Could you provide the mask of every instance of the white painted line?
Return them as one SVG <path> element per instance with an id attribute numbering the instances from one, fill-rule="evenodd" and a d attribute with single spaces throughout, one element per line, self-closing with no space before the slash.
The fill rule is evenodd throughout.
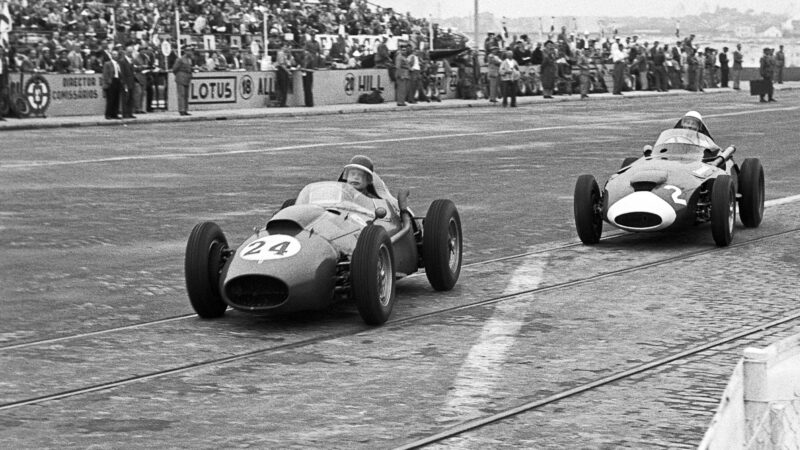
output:
<path id="1" fill-rule="evenodd" d="M 514 343 L 521 327 L 530 321 L 531 303 L 528 298 L 522 298 L 496 304 L 492 317 L 485 322 L 478 339 L 467 355 L 453 383 L 442 412 L 443 420 L 474 418 L 483 415 L 481 409 L 489 403 L 495 386 L 502 380 L 506 358 Z M 549 253 L 542 253 L 536 258 L 529 259 L 515 269 L 503 293 L 510 294 L 539 287 L 546 266 L 550 257 Z"/>
<path id="2" fill-rule="evenodd" d="M 764 201 L 765 207 L 769 207 L 786 204 L 795 202 L 800 201 L 800 195 L 795 195 L 787 197 Z"/>
<path id="3" fill-rule="evenodd" d="M 481 136 L 492 136 L 508 134 L 515 134 L 577 128 L 584 129 L 591 126 L 618 124 L 618 119 L 597 122 L 545 127 L 530 128 L 517 130 L 484 131 L 471 133 L 463 133 L 443 134 L 427 136 L 415 136 L 348 142 L 307 144 L 261 149 L 223 151 L 201 153 L 182 153 L 138 155 L 68 161 L 41 161 L 0 164 L 0 169 L 12 169 L 79 165 L 95 163 L 120 162 L 124 161 L 193 158 L 200 157 L 225 156 L 244 154 L 262 154 L 285 151 L 331 147 L 345 147 L 391 143 L 396 142 L 422 141 L 430 139 L 446 139 Z M 800 107 L 793 107 L 766 109 L 706 115 L 706 117 L 719 117 L 743 115 L 780 111 L 789 111 L 799 109 Z M 628 123 L 661 123 L 667 121 L 674 121 L 673 117 L 635 120 Z"/>

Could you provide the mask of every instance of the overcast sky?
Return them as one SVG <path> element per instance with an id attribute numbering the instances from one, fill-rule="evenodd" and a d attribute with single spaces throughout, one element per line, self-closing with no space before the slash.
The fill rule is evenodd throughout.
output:
<path id="1" fill-rule="evenodd" d="M 717 5 L 739 9 L 744 12 L 750 9 L 756 12 L 771 12 L 796 16 L 800 14 L 800 0 L 668 0 L 664 1 L 632 0 L 584 0 L 558 1 L 536 0 L 479 0 L 479 8 L 481 12 L 491 12 L 497 17 L 577 16 L 632 16 L 673 17 L 677 15 L 688 15 L 715 10 Z M 413 16 L 426 17 L 431 14 L 435 17 L 460 17 L 470 15 L 474 10 L 474 0 L 372 0 L 373 3 L 386 7 L 391 7 L 400 12 L 411 12 Z"/>

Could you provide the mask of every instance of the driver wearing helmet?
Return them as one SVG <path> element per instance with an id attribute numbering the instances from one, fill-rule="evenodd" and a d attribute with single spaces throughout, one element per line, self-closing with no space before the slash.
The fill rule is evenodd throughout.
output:
<path id="1" fill-rule="evenodd" d="M 344 168 L 339 180 L 353 186 L 357 190 L 363 194 L 373 198 L 380 198 L 375 188 L 374 182 L 373 162 L 366 156 L 356 154 Z"/>
<path id="2" fill-rule="evenodd" d="M 711 138 L 710 133 L 707 128 L 703 120 L 701 115 L 696 111 L 688 111 L 678 122 L 674 128 L 678 128 L 689 129 L 703 134 Z"/>
<path id="3" fill-rule="evenodd" d="M 344 168 L 338 180 L 338 181 L 348 183 L 361 193 L 371 198 L 384 200 L 397 215 L 400 212 L 398 200 L 392 196 L 384 182 L 374 171 L 374 166 L 372 161 L 369 157 L 362 155 L 355 155 Z"/>

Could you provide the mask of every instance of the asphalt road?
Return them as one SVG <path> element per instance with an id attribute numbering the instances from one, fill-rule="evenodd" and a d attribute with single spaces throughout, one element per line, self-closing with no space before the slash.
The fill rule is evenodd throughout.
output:
<path id="1" fill-rule="evenodd" d="M 720 146 L 737 145 L 736 159 L 759 157 L 765 169 L 767 201 L 800 195 L 800 163 L 797 156 L 798 91 L 786 91 L 777 104 L 761 105 L 742 93 L 725 93 L 527 105 L 515 109 L 481 108 L 80 128 L 4 131 L 0 159 L 0 300 L 3 306 L 0 337 L 0 439 L 17 447 L 301 447 L 370 448 L 402 445 L 467 420 L 547 396 L 711 338 L 789 315 L 797 309 L 797 202 L 769 207 L 759 230 L 736 229 L 735 248 L 716 250 L 707 225 L 685 233 L 616 237 L 596 247 L 577 246 L 572 217 L 572 191 L 578 174 L 593 173 L 602 184 L 627 156 L 635 156 L 690 108 L 701 112 Z M 460 209 L 465 239 L 465 269 L 455 291 L 436 295 L 421 275 L 400 282 L 393 322 L 375 330 L 364 327 L 353 307 L 345 304 L 320 313 L 258 318 L 233 311 L 217 322 L 194 318 L 183 287 L 183 255 L 189 231 L 198 221 L 217 221 L 235 246 L 308 182 L 335 178 L 353 154 L 368 154 L 391 189 L 410 188 L 412 209 L 422 215 L 434 198 L 451 198 Z M 467 447 L 690 446 L 699 442 L 742 343 L 657 374 L 615 385 L 465 435 L 442 445 Z M 795 321 L 752 338 L 758 345 L 799 329 Z M 698 374 L 710 374 L 707 384 L 697 382 Z"/>

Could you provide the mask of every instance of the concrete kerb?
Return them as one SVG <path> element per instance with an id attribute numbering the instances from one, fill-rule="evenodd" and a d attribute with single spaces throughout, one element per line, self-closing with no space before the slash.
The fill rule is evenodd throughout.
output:
<path id="1" fill-rule="evenodd" d="M 332 105 L 309 107 L 261 108 L 226 110 L 202 111 L 191 111 L 192 116 L 180 116 L 175 112 L 158 112 L 139 115 L 136 119 L 106 120 L 96 116 L 74 116 L 18 119 L 10 118 L 0 122 L 0 130 L 22 130 L 52 128 L 64 128 L 98 126 L 121 126 L 157 123 L 210 121 L 253 119 L 274 117 L 287 118 L 301 118 L 313 116 L 341 114 L 388 113 L 399 111 L 407 111 L 462 108 L 492 108 L 503 109 L 499 103 L 490 103 L 487 99 L 473 100 L 450 99 L 439 102 L 411 104 L 404 106 L 398 106 L 393 102 L 366 105 L 359 104 Z M 563 102 L 581 102 L 597 100 L 612 100 L 623 101 L 630 98 L 687 95 L 699 95 L 736 92 L 729 88 L 714 88 L 699 92 L 692 92 L 684 90 L 673 90 L 666 92 L 644 91 L 629 91 L 620 96 L 616 96 L 609 93 L 592 94 L 586 99 L 581 99 L 578 94 L 567 96 L 557 96 L 552 99 L 545 99 L 540 96 L 517 97 L 517 105 L 565 103 Z M 792 90 L 800 88 L 800 81 L 775 85 L 776 90 Z M 743 82 L 741 93 L 749 96 L 749 82 Z"/>

